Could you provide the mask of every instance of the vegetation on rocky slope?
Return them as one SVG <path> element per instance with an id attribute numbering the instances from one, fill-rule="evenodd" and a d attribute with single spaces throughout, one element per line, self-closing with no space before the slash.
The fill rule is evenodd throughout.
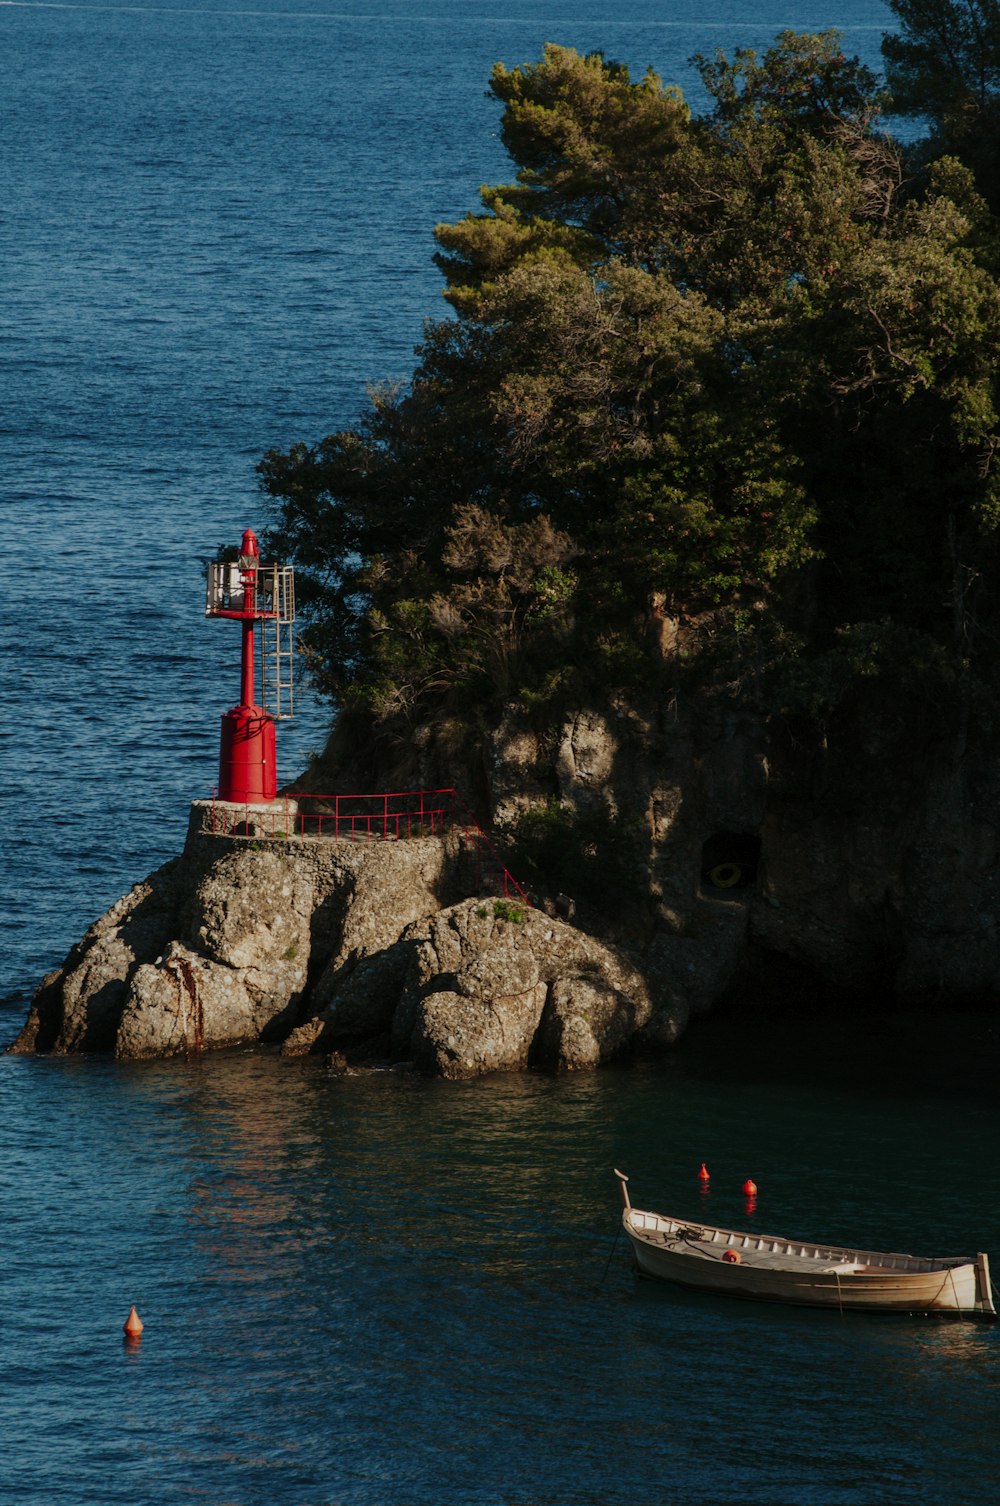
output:
<path id="1" fill-rule="evenodd" d="M 428 732 L 466 747 L 511 704 L 547 720 L 562 705 L 677 688 L 690 674 L 814 722 L 833 715 L 860 682 L 906 683 L 919 718 L 968 716 L 978 696 L 989 702 L 998 617 L 987 587 L 998 553 L 998 238 L 992 170 L 961 123 L 996 109 L 1000 28 L 972 47 L 964 5 L 895 2 L 901 33 L 885 43 L 890 78 L 904 109 L 931 112 L 929 137 L 904 149 L 883 125 L 888 100 L 872 74 L 842 51 L 839 36 L 783 33 L 768 52 L 698 60 L 710 105 L 699 114 L 652 72 L 638 79 L 607 58 L 549 45 L 538 62 L 492 73 L 515 180 L 482 189 L 482 211 L 436 231 L 452 316 L 428 325 L 409 384 L 375 392 L 357 427 L 263 458 L 260 474 L 278 509 L 271 547 L 296 564 L 310 616 L 305 640 L 315 673 L 371 761 L 399 764 Z M 955 43 L 951 84 L 931 77 L 937 26 Z"/>

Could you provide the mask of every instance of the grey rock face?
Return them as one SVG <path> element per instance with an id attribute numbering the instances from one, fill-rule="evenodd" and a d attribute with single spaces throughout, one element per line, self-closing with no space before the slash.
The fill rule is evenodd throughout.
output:
<path id="1" fill-rule="evenodd" d="M 343 838 L 291 837 L 290 803 L 234 813 L 245 835 L 221 836 L 214 807 L 196 803 L 183 856 L 158 870 L 110 909 L 40 986 L 14 1051 L 114 1051 L 121 1057 L 157 1056 L 249 1041 L 281 1041 L 286 1051 L 390 1057 L 451 1078 L 536 1065 L 558 1069 L 587 1068 L 629 1049 L 673 1046 L 688 1021 L 745 983 L 770 990 L 776 963 L 809 1008 L 811 979 L 833 991 L 874 992 L 924 1001 L 996 996 L 1000 991 L 1000 805 L 993 749 L 946 730 L 900 773 L 873 731 L 864 746 L 779 739 L 767 717 L 722 694 L 685 705 L 662 699 L 642 710 L 625 703 L 567 713 L 560 725 L 539 731 L 526 713 L 510 710 L 486 742 L 484 768 L 498 827 L 512 827 L 530 807 L 620 838 L 627 862 L 606 870 L 599 836 L 587 856 L 601 892 L 575 887 L 581 873 L 562 874 L 538 910 L 467 898 L 472 881 L 454 842 L 435 838 L 357 843 Z M 588 928 L 625 939 L 620 947 L 597 941 Z"/>
<path id="2" fill-rule="evenodd" d="M 656 990 L 672 990 L 698 1014 L 744 983 L 769 994 L 776 974 L 804 1008 L 843 993 L 923 1002 L 995 999 L 1000 993 L 1000 790 L 993 737 L 915 706 L 908 707 L 909 738 L 899 739 L 900 691 L 890 686 L 863 699 L 833 736 L 791 727 L 734 694 L 679 695 L 675 704 L 623 702 L 568 715 L 560 727 L 534 731 L 527 715 L 509 711 L 490 740 L 488 766 L 497 823 L 513 827 L 528 806 L 553 805 L 571 821 L 603 815 L 627 835 L 637 906 L 651 921 L 652 934 L 642 939 L 643 966 Z M 756 851 L 751 879 L 730 890 L 705 880 L 734 854 L 741 863 L 748 844 Z M 583 894 L 573 889 L 578 917 L 587 918 Z"/>
<path id="3" fill-rule="evenodd" d="M 517 919 L 506 918 L 510 908 L 472 899 L 434 916 L 426 929 L 412 928 L 408 939 L 416 950 L 394 1024 L 394 1040 L 424 1071 L 456 1079 L 494 1070 L 517 1070 L 529 1064 L 567 1070 L 594 1066 L 621 1053 L 654 1015 L 652 1000 L 641 972 L 618 951 L 536 910 L 519 911 Z"/>
<path id="4" fill-rule="evenodd" d="M 28 1021 L 12 1047 L 15 1052 L 109 1050 L 124 1058 L 140 1058 L 285 1037 L 302 1017 L 309 976 L 336 977 L 344 968 L 390 947 L 406 924 L 439 908 L 450 859 L 446 845 L 433 839 L 365 844 L 345 840 L 267 839 L 263 822 L 260 837 L 220 837 L 207 830 L 207 807 L 196 802 L 184 854 L 136 887 L 89 930 L 58 972 L 49 975 L 38 989 Z"/>
<path id="5" fill-rule="evenodd" d="M 646 1046 L 671 1045 L 686 1024 L 687 1010 L 673 999 L 663 999 L 655 1009 L 641 972 L 618 951 L 535 909 L 471 898 L 409 926 L 395 945 L 340 974 L 321 1014 L 292 1033 L 283 1048 L 288 1052 L 347 1050 L 360 1041 L 381 1040 L 392 1059 L 411 1061 L 426 1074 L 456 1079 L 535 1066 L 568 1070 L 594 1066 L 623 1052 L 644 1028 Z"/>
<path id="6" fill-rule="evenodd" d="M 405 1050 L 423 1071 L 457 1079 L 493 1070 L 515 1070 L 525 1068 L 546 997 L 539 962 L 530 944 L 530 921 L 498 919 L 491 903 L 471 901 L 432 917 L 427 933 L 412 940 L 415 952 L 401 1007 L 402 1032 L 397 1031 L 397 1042 L 413 1020 Z"/>
<path id="7" fill-rule="evenodd" d="M 432 993 L 421 1001 L 411 1043 L 412 1059 L 425 1074 L 459 1080 L 498 1070 L 520 1070 L 528 1065 L 529 1053 L 546 996 L 545 984 L 537 983 L 518 992 L 494 998 L 472 998 L 456 991 L 444 990 Z"/>
<path id="8" fill-rule="evenodd" d="M 112 1050 L 130 978 L 137 967 L 156 958 L 173 934 L 182 882 L 181 861 L 176 858 L 131 890 L 88 930 L 79 944 L 70 953 L 61 969 L 47 975 L 38 988 L 28 1020 L 11 1048 L 17 1053 Z"/>
<path id="9" fill-rule="evenodd" d="M 292 1055 L 355 1045 L 368 1041 L 378 1041 L 390 1032 L 409 968 L 411 948 L 400 940 L 383 950 L 362 958 L 352 967 L 344 964 L 327 967 L 311 995 L 310 1004 L 315 1013 L 288 1036 L 282 1045 L 283 1053 Z"/>
<path id="10" fill-rule="evenodd" d="M 254 1041 L 282 1041 L 284 1052 L 371 1053 L 411 1062 L 427 1074 L 459 1078 L 535 1065 L 564 1069 L 591 1067 L 620 1053 L 637 1038 L 659 1046 L 675 1039 L 687 1015 L 668 990 L 654 999 L 642 973 L 623 953 L 530 906 L 477 898 L 441 906 L 455 880 L 456 854 L 446 841 L 430 838 L 357 844 L 345 840 L 215 836 L 203 830 L 204 812 L 195 807 L 184 856 L 142 883 L 95 924 L 59 971 L 44 980 L 14 1051 L 112 1050 L 122 1059 L 161 1057 Z"/>
<path id="11" fill-rule="evenodd" d="M 570 1069 L 594 1066 L 617 1055 L 647 1021 L 651 1011 L 641 1003 L 611 986 L 601 977 L 575 976 L 557 979 L 552 985 L 540 1045 L 541 1058 Z"/>

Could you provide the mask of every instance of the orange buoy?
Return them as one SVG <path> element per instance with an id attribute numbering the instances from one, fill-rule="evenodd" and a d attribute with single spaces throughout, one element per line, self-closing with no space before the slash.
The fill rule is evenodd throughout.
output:
<path id="1" fill-rule="evenodd" d="M 748 1197 L 755 1197 L 758 1191 L 756 1183 L 751 1179 L 748 1178 L 743 1185 L 743 1193 Z"/>
<path id="2" fill-rule="evenodd" d="M 733 1249 L 727 1249 L 723 1254 L 722 1258 L 724 1262 L 732 1264 L 737 1264 L 741 1262 L 741 1256 L 739 1252 Z"/>
<path id="3" fill-rule="evenodd" d="M 132 1305 L 127 1318 L 123 1326 L 123 1332 L 130 1338 L 138 1338 L 143 1332 L 144 1326 L 137 1312 L 135 1305 Z"/>
<path id="4" fill-rule="evenodd" d="M 699 1180 L 706 1184 L 710 1179 L 710 1174 L 704 1162 L 702 1161 L 698 1175 Z"/>

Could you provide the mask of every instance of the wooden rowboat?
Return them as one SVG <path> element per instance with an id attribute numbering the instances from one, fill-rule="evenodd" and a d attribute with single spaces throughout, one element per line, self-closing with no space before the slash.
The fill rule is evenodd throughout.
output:
<path id="1" fill-rule="evenodd" d="M 849 1311 L 928 1313 L 992 1320 L 997 1317 L 992 1295 L 988 1256 L 931 1258 L 842 1247 L 724 1229 L 693 1220 L 677 1219 L 632 1207 L 625 1174 L 616 1169 L 623 1201 L 623 1226 L 630 1239 L 639 1273 L 702 1290 L 745 1298 Z"/>

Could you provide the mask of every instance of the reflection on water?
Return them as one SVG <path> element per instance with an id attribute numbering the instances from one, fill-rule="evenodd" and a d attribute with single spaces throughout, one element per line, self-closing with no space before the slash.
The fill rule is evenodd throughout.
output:
<path id="1" fill-rule="evenodd" d="M 464 1084 L 433 1084 L 401 1072 L 337 1077 L 315 1064 L 250 1053 L 144 1066 L 5 1059 L 0 1065 L 0 1109 L 13 1131 L 0 1177 L 16 1259 L 0 1271 L 5 1330 L 0 1425 L 17 1440 L 14 1487 L 38 1503 L 43 1470 L 69 1502 L 142 1500 L 142 1471 L 155 1471 L 158 1501 L 495 1503 L 661 1501 L 794 1503 L 971 1502 L 998 1463 L 998 1333 L 988 1325 L 824 1314 L 727 1302 L 635 1280 L 619 1230 L 614 1164 L 631 1171 L 636 1201 L 723 1223 L 747 1216 L 741 1182 L 753 1172 L 761 1227 L 822 1236 L 891 1234 L 897 1246 L 1000 1249 L 1000 1218 L 988 1194 L 999 1145 L 976 1107 L 919 1096 L 887 1103 L 863 1097 L 851 1081 L 821 1094 L 774 1070 L 771 1083 L 736 1082 L 721 1059 L 716 1079 L 700 1045 L 661 1064 L 554 1079 L 528 1075 Z M 147 1325 L 140 1348 L 124 1350 L 120 1323 L 133 1300 Z M 772 1065 L 803 1043 L 775 1030 L 768 1047 Z M 702 1158 L 713 1172 L 707 1197 L 696 1178 Z"/>

